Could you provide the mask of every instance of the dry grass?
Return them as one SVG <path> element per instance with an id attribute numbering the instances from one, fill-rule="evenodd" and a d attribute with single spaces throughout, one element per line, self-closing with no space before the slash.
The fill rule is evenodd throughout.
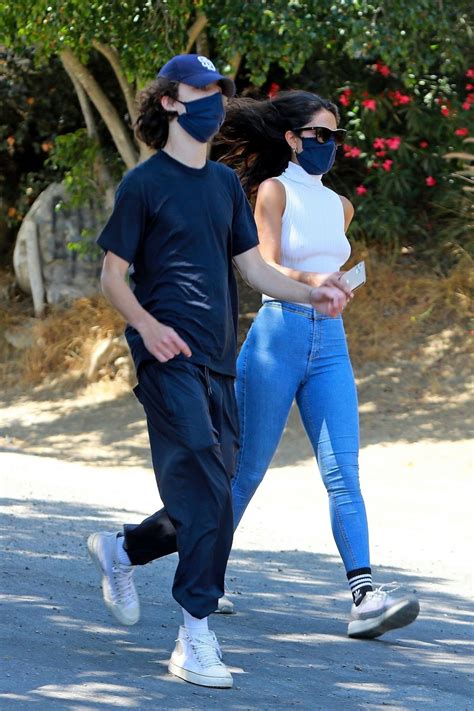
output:
<path id="1" fill-rule="evenodd" d="M 8 311 L 0 309 L 0 335 L 8 329 L 17 328 L 22 324 L 25 329 L 31 324 L 31 346 L 20 350 L 15 349 L 7 343 L 4 337 L 0 339 L 2 346 L 0 353 L 0 378 L 5 386 L 20 382 L 26 384 L 38 384 L 46 379 L 53 380 L 81 381 L 89 370 L 91 355 L 96 345 L 104 339 L 122 336 L 124 325 L 123 320 L 109 305 L 102 296 L 77 299 L 72 306 L 66 308 L 50 307 L 44 319 L 32 319 L 16 304 Z"/>
<path id="2" fill-rule="evenodd" d="M 102 296 L 77 299 L 69 309 L 51 309 L 49 315 L 34 327 L 35 339 L 34 345 L 24 353 L 24 378 L 31 382 L 41 382 L 46 376 L 67 374 L 76 378 L 81 377 L 88 371 L 91 353 L 99 340 L 121 335 L 124 327 L 123 319 L 109 305 Z"/>
<path id="3" fill-rule="evenodd" d="M 453 333 L 469 335 L 469 322 L 472 317 L 472 293 L 474 285 L 473 261 L 465 254 L 447 276 L 441 276 L 431 272 L 421 273 L 413 266 L 391 265 L 374 256 L 361 253 L 360 257 L 365 259 L 368 273 L 367 284 L 359 290 L 345 313 L 345 321 L 352 357 L 355 363 L 384 362 L 410 350 L 434 334 L 450 329 Z M 468 348 L 468 337 L 464 342 Z"/>
<path id="4" fill-rule="evenodd" d="M 423 358 L 423 348 L 436 349 L 436 334 L 440 335 L 440 349 L 455 348 L 458 352 L 467 353 L 473 282 L 472 261 L 465 255 L 447 277 L 441 277 L 433 273 L 420 273 L 414 266 L 392 265 L 359 249 L 353 261 L 364 258 L 367 265 L 368 281 L 345 312 L 345 321 L 354 365 L 371 363 L 385 364 L 399 357 Z M 97 345 L 107 339 L 120 337 L 123 331 L 123 321 L 101 296 L 80 299 L 68 308 L 51 307 L 43 319 L 31 319 L 31 303 L 4 285 L 10 277 L 0 275 L 2 301 L 0 308 L 0 383 L 4 388 L 21 385 L 25 386 L 47 382 L 83 384 L 90 369 L 91 357 Z M 260 302 L 260 296 L 241 284 L 241 340 Z M 13 348 L 4 338 L 5 331 L 30 328 L 32 346 L 20 350 Z M 111 381 L 124 375 L 117 366 L 117 347 L 93 377 Z"/>

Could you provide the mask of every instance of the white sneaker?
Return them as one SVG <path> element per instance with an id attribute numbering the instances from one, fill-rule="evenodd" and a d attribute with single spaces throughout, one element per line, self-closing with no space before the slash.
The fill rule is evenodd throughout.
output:
<path id="1" fill-rule="evenodd" d="M 171 673 L 184 680 L 202 686 L 222 688 L 231 688 L 233 684 L 232 676 L 222 661 L 222 654 L 214 632 L 192 633 L 181 625 L 175 648 L 171 656 L 168 668 Z"/>
<path id="2" fill-rule="evenodd" d="M 375 638 L 390 630 L 403 627 L 414 621 L 419 614 L 420 606 L 418 600 L 414 595 L 394 596 L 393 592 L 398 588 L 392 588 L 387 591 L 382 589 L 387 586 L 383 586 L 367 593 L 359 606 L 353 605 L 351 611 L 351 620 L 348 626 L 348 636 L 359 638 Z"/>
<path id="3" fill-rule="evenodd" d="M 218 599 L 218 606 L 214 613 L 227 614 L 235 614 L 234 607 L 234 603 L 225 595 Z"/>
<path id="4" fill-rule="evenodd" d="M 121 564 L 118 560 L 116 553 L 117 533 L 98 532 L 90 535 L 87 542 L 88 551 L 102 578 L 102 587 L 104 603 L 108 609 L 122 625 L 133 625 L 137 623 L 140 617 L 140 607 L 137 593 L 132 579 L 134 567 Z"/>

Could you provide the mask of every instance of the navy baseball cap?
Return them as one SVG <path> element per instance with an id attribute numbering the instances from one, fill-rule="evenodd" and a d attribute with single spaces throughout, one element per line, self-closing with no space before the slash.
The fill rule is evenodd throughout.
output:
<path id="1" fill-rule="evenodd" d="M 201 88 L 214 82 L 218 82 L 222 89 L 222 93 L 226 96 L 230 98 L 234 96 L 236 92 L 236 88 L 232 79 L 225 77 L 217 71 L 211 60 L 204 56 L 193 54 L 182 54 L 174 57 L 165 64 L 158 73 L 157 77 L 164 77 L 171 81 L 181 82 L 192 86 L 196 88 Z"/>

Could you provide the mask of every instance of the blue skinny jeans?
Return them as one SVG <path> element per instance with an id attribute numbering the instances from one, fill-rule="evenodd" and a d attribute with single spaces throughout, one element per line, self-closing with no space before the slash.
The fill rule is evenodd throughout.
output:
<path id="1" fill-rule="evenodd" d="M 278 301 L 267 301 L 263 305 L 249 331 L 238 358 L 236 389 L 240 423 L 240 446 L 233 484 L 234 530 L 238 525 L 244 512 L 267 470 L 281 438 L 292 404 L 295 399 L 306 431 L 312 445 L 323 481 L 328 494 L 332 532 L 347 573 L 370 565 L 367 517 L 360 488 L 358 467 L 359 435 L 357 393 L 342 320 L 318 314 L 312 307 Z"/>

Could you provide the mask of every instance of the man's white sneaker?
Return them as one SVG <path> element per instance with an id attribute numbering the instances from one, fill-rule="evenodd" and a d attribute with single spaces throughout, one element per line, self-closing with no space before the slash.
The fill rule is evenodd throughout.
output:
<path id="1" fill-rule="evenodd" d="M 357 606 L 353 605 L 351 611 L 351 619 L 348 626 L 348 636 L 358 638 L 375 638 L 390 630 L 403 627 L 414 621 L 419 614 L 420 606 L 417 598 L 413 595 L 397 596 L 392 594 L 397 587 L 387 591 L 382 589 L 386 586 L 367 592 L 362 602 Z"/>
<path id="2" fill-rule="evenodd" d="M 218 606 L 214 613 L 227 614 L 234 614 L 234 603 L 225 595 L 218 599 Z"/>
<path id="3" fill-rule="evenodd" d="M 140 617 L 140 607 L 137 593 L 132 579 L 134 567 L 121 564 L 118 560 L 116 552 L 117 538 L 117 533 L 98 532 L 90 535 L 87 542 L 88 551 L 102 578 L 102 587 L 104 603 L 108 609 L 122 625 L 133 625 L 137 623 Z"/>
<path id="4" fill-rule="evenodd" d="M 222 661 L 222 654 L 214 632 L 196 633 L 192 634 L 189 630 L 181 626 L 175 648 L 171 656 L 168 668 L 171 673 L 184 680 L 202 686 L 222 688 L 231 688 L 233 684 L 232 676 Z"/>

